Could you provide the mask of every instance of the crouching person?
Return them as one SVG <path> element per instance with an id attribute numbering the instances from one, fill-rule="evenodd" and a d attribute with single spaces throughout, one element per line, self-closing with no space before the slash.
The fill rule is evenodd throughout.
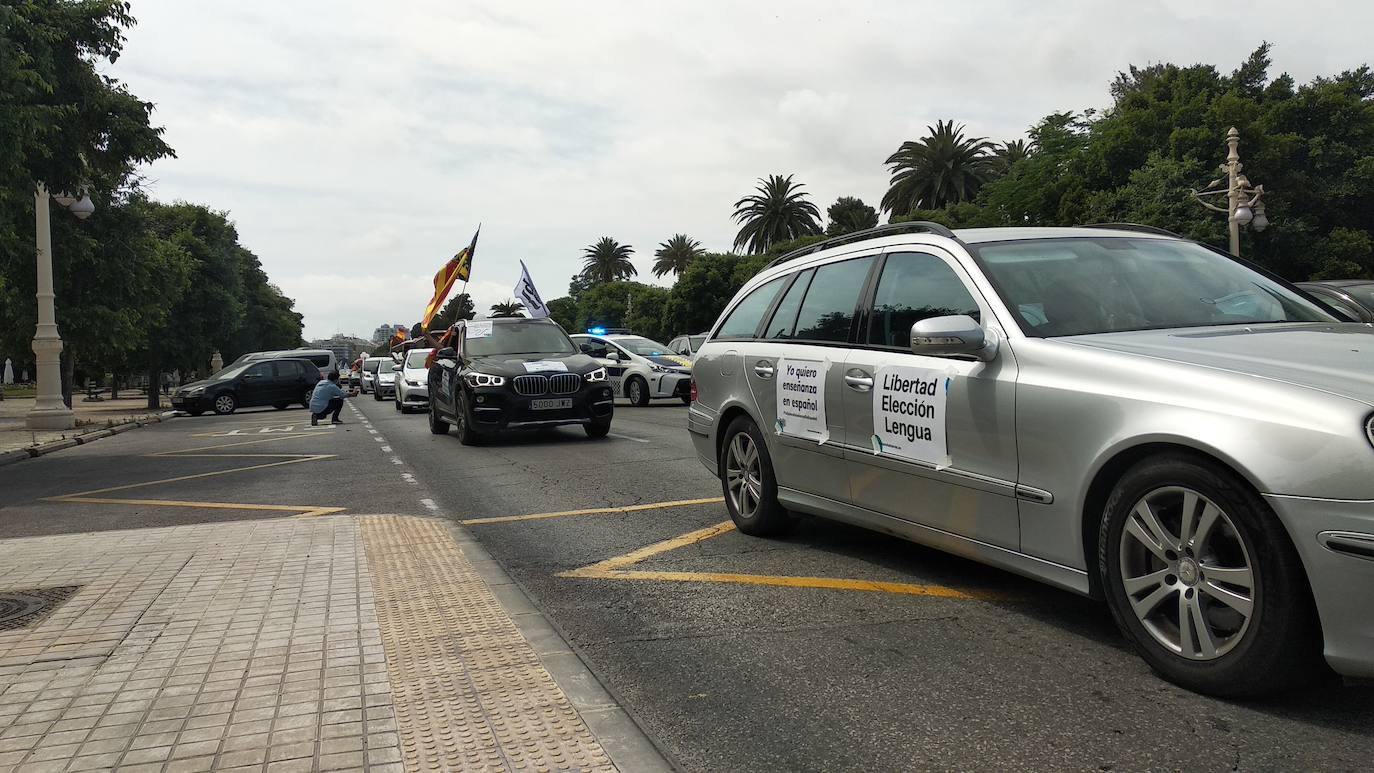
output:
<path id="1" fill-rule="evenodd" d="M 346 395 L 338 385 L 339 375 L 337 371 L 330 371 L 327 380 L 320 381 L 315 387 L 310 401 L 311 421 L 312 426 L 316 426 L 321 419 L 328 415 L 332 414 L 331 424 L 343 424 L 340 415 Z"/>

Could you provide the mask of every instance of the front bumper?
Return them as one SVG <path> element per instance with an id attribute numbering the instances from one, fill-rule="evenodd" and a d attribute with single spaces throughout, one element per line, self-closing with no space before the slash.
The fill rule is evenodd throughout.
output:
<path id="1" fill-rule="evenodd" d="M 661 374 L 650 373 L 649 382 L 650 395 L 654 398 L 661 398 L 680 397 L 690 394 L 691 373 L 670 372 Z"/>
<path id="2" fill-rule="evenodd" d="M 212 410 L 211 400 L 207 397 L 206 393 L 203 392 L 196 395 L 190 396 L 186 396 L 174 394 L 171 399 L 171 405 L 174 410 L 187 412 L 200 411 L 208 411 Z"/>
<path id="3" fill-rule="evenodd" d="M 378 394 L 384 397 L 391 397 L 395 395 L 396 388 L 394 383 L 385 383 L 377 382 L 374 387 L 374 391 Z"/>
<path id="4" fill-rule="evenodd" d="M 1374 587 L 1374 501 L 1331 500 L 1275 495 L 1265 495 L 1295 544 L 1307 574 L 1322 626 L 1325 659 L 1340 674 L 1357 677 L 1374 677 Z"/>
<path id="5" fill-rule="evenodd" d="M 569 395 L 548 394 L 536 396 L 525 396 L 517 394 L 508 387 L 484 387 L 471 390 L 468 411 L 473 428 L 483 432 L 494 432 L 503 430 L 532 429 L 570 425 L 582 425 L 608 423 L 612 420 L 614 409 L 614 393 L 608 382 L 584 385 L 577 393 Z M 538 409 L 531 407 L 531 401 L 566 398 L 572 400 L 570 408 Z"/>
<path id="6" fill-rule="evenodd" d="M 427 385 L 415 386 L 406 385 L 399 388 L 399 399 L 403 405 L 428 405 L 429 399 Z"/>

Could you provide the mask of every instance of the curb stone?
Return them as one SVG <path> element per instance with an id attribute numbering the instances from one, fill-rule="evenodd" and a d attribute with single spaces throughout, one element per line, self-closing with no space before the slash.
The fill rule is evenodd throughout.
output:
<path id="1" fill-rule="evenodd" d="M 102 438 L 112 436 L 154 423 L 158 423 L 176 416 L 177 411 L 167 411 L 157 414 L 135 418 L 113 426 L 84 433 L 73 437 L 0 453 L 0 467 L 26 459 L 44 456 L 51 453 L 89 443 Z"/>

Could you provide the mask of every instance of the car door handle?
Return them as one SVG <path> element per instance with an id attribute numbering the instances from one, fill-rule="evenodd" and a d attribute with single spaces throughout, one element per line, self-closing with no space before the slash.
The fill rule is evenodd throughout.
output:
<path id="1" fill-rule="evenodd" d="M 775 374 L 775 367 L 767 361 L 760 360 L 754 365 L 754 371 L 760 378 L 772 378 Z"/>
<path id="2" fill-rule="evenodd" d="M 864 392 L 870 391 L 873 386 L 873 378 L 863 371 L 856 369 L 852 369 L 845 374 L 844 380 L 847 386 L 857 391 Z"/>

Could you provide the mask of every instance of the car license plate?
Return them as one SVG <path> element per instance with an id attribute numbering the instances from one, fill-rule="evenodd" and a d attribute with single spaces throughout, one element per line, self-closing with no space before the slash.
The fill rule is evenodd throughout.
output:
<path id="1" fill-rule="evenodd" d="M 572 398 L 560 398 L 558 399 L 534 399 L 530 401 L 530 408 L 533 410 L 567 409 L 572 407 Z"/>

